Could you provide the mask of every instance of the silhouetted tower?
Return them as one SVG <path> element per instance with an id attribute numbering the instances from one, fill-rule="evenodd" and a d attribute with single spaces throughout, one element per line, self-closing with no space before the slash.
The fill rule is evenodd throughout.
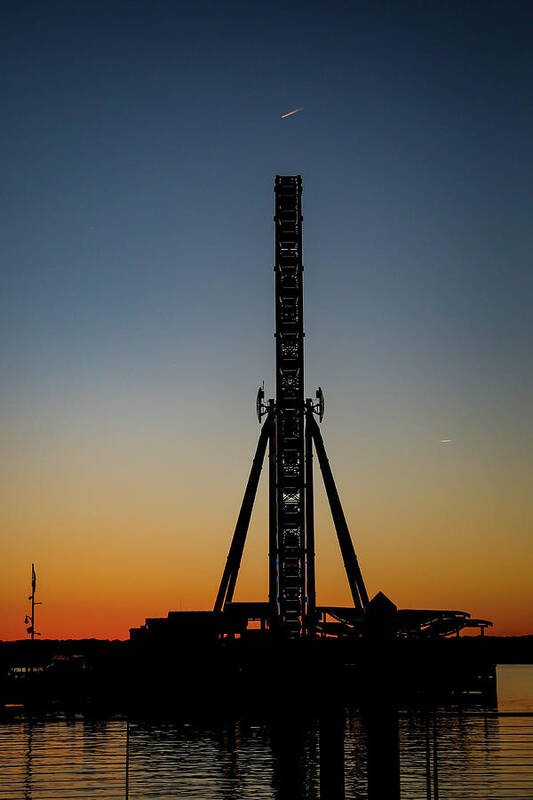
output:
<path id="1" fill-rule="evenodd" d="M 269 544 L 271 554 L 270 571 L 270 601 L 279 620 L 289 632 L 299 632 L 306 610 L 306 559 L 315 557 L 313 553 L 306 553 L 304 496 L 305 488 L 304 461 L 304 367 L 303 294 L 301 177 L 277 176 L 275 184 L 276 276 L 276 376 L 275 432 L 270 455 L 276 462 L 276 489 L 277 529 Z"/>
<path id="2" fill-rule="evenodd" d="M 216 612 L 225 611 L 231 605 L 264 456 L 269 444 L 269 607 L 270 627 L 280 629 L 290 636 L 313 632 L 316 614 L 313 491 L 313 441 L 317 453 L 336 529 L 355 608 L 363 609 L 369 601 L 315 416 L 322 420 L 324 406 L 322 390 L 318 389 L 315 400 L 304 400 L 304 359 L 301 176 L 277 176 L 275 182 L 275 226 L 276 398 L 265 403 L 263 389 L 258 392 L 257 409 L 259 421 L 266 415 L 214 608 Z"/>

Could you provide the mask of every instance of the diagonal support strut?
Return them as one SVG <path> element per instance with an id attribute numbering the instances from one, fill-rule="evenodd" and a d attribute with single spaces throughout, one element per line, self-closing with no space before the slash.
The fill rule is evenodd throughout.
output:
<path id="1" fill-rule="evenodd" d="M 312 408 L 311 401 L 307 399 L 307 405 L 305 436 L 305 504 L 306 526 L 306 549 L 307 583 L 306 587 L 307 595 L 307 631 L 313 635 L 315 628 L 316 604 L 315 559 L 314 514 L 313 460 L 312 444 L 313 440 L 309 418 L 312 417 Z"/>
<path id="2" fill-rule="evenodd" d="M 214 607 L 214 612 L 221 612 L 226 604 L 232 601 L 234 591 L 245 543 L 265 454 L 268 441 L 272 434 L 274 425 L 274 413 L 270 411 L 262 427 L 257 447 L 233 536 L 229 552 Z"/>
<path id="3" fill-rule="evenodd" d="M 322 436 L 313 415 L 312 410 L 308 410 L 306 415 L 310 433 L 313 438 L 335 527 L 355 608 L 365 608 L 368 603 L 368 596 L 339 497 L 325 449 Z"/>

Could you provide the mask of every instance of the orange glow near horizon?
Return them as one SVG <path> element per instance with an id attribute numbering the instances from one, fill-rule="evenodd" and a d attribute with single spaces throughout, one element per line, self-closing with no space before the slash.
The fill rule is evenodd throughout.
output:
<path id="1" fill-rule="evenodd" d="M 129 628 L 143 624 L 145 617 L 166 616 L 169 610 L 198 610 L 212 608 L 240 500 L 238 484 L 231 496 L 217 496 L 217 502 L 202 504 L 198 493 L 187 495 L 191 509 L 185 519 L 181 510 L 184 497 L 172 499 L 161 487 L 151 503 L 132 492 L 126 515 L 121 501 L 97 503 L 95 494 L 81 502 L 57 506 L 52 520 L 27 508 L 10 545 L 9 562 L 12 567 L 5 576 L 0 590 L 3 612 L 0 639 L 25 639 L 23 620 L 27 611 L 31 559 L 36 562 L 38 607 L 36 628 L 44 638 L 127 638 Z M 427 499 L 415 510 L 389 497 L 389 504 L 374 505 L 371 493 L 357 503 L 344 482 L 345 509 L 370 595 L 383 590 L 399 607 L 454 608 L 494 621 L 490 634 L 519 635 L 533 632 L 525 598 L 531 594 L 528 557 L 517 567 L 516 553 L 498 546 L 499 519 L 485 515 L 464 517 L 461 507 L 448 507 L 446 515 Z M 317 592 L 319 604 L 351 604 L 333 528 L 321 489 L 317 490 Z M 236 592 L 236 600 L 264 600 L 267 595 L 266 497 L 264 487 L 260 488 Z M 9 526 L 16 531 L 14 515 Z M 487 541 L 494 552 L 481 544 Z M 425 535 L 431 524 L 431 538 Z"/>
<path id="2" fill-rule="evenodd" d="M 240 384 L 241 366 L 225 367 L 211 380 L 225 392 L 219 405 L 231 411 L 211 411 L 211 383 L 198 382 L 184 393 L 179 375 L 170 382 L 164 366 L 146 378 L 142 373 L 131 390 L 114 380 L 83 384 L 65 400 L 63 395 L 48 406 L 39 403 L 45 389 L 37 385 L 33 407 L 22 391 L 3 420 L 3 439 L 11 457 L 0 465 L 1 481 L 0 557 L 2 562 L 0 639 L 24 639 L 32 560 L 36 564 L 39 600 L 37 629 L 46 638 L 127 637 L 129 628 L 141 625 L 146 617 L 166 616 L 169 610 L 212 609 L 258 436 L 258 426 Z M 533 607 L 530 468 L 527 433 L 503 405 L 496 418 L 456 411 L 452 443 L 442 446 L 435 418 L 454 405 L 438 384 L 418 405 L 410 401 L 411 386 L 406 377 L 405 394 L 387 399 L 385 378 L 369 376 L 366 388 L 335 382 L 322 431 L 343 506 L 370 596 L 381 590 L 399 607 L 459 609 L 494 622 L 495 634 L 527 634 L 533 632 L 530 611 Z M 317 598 L 320 605 L 351 603 L 320 476 L 316 469 Z M 264 470 L 236 591 L 236 600 L 265 600 L 267 595 L 267 525 L 266 474 Z M 355 416 L 349 400 L 357 390 L 358 410 Z"/>

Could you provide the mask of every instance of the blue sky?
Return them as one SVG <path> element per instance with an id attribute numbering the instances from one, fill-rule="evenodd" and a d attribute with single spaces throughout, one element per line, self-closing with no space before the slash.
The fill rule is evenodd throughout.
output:
<path id="1" fill-rule="evenodd" d="M 415 495 L 462 507 L 472 536 L 472 563 L 489 515 L 516 544 L 516 558 L 527 537 L 527 478 L 531 465 L 532 228 L 531 224 L 533 13 L 530 3 L 230 2 L 4 2 L 0 11 L 1 36 L 2 308 L 3 438 L 8 458 L 6 495 L 16 486 L 37 509 L 42 479 L 27 464 L 47 463 L 46 481 L 84 469 L 97 484 L 132 468 L 148 497 L 164 479 L 195 462 L 204 483 L 180 490 L 180 508 L 189 504 L 187 492 L 209 494 L 211 504 L 237 505 L 257 429 L 252 403 L 259 381 L 273 392 L 273 180 L 276 173 L 303 175 L 306 357 L 308 393 L 321 383 L 328 399 L 325 429 L 354 516 L 367 497 L 405 497 L 407 474 Z M 384 547 L 396 537 L 393 522 L 381 524 L 383 542 L 367 553 L 377 582 Z M 5 527 L 27 529 L 14 500 Z M 36 549 L 44 531 L 32 521 L 28 535 Z M 229 533 L 215 539 L 221 561 Z M 301 105 L 304 111 L 283 120 L 280 115 Z M 446 436 L 453 440 L 446 455 L 438 443 Z M 107 461 L 110 436 L 117 456 Z M 489 496 L 495 505 L 477 515 Z"/>

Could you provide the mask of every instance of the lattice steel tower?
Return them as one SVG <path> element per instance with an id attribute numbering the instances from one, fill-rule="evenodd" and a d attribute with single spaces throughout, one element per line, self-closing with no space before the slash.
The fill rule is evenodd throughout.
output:
<path id="1" fill-rule="evenodd" d="M 263 389 L 258 390 L 257 410 L 259 421 L 266 415 L 214 608 L 215 612 L 227 611 L 231 605 L 258 482 L 267 445 L 269 445 L 269 592 L 268 615 L 269 625 L 291 636 L 313 633 L 316 618 L 312 446 L 314 442 L 330 504 L 355 608 L 363 609 L 369 601 L 326 455 L 321 435 L 313 415 L 322 418 L 324 407 L 322 390 L 317 391 L 315 400 L 304 400 L 304 359 L 301 176 L 277 176 L 275 182 L 275 219 L 276 388 L 276 399 L 265 403 Z"/>
<path id="2" fill-rule="evenodd" d="M 305 486 L 304 463 L 304 369 L 303 294 L 301 187 L 301 177 L 277 177 L 275 184 L 276 210 L 275 218 L 276 228 L 276 382 L 275 429 L 277 524 L 276 537 L 272 536 L 269 544 L 272 557 L 270 568 L 271 585 L 270 601 L 275 607 L 280 621 L 291 631 L 299 631 L 306 609 L 306 554 L 304 499 Z"/>

